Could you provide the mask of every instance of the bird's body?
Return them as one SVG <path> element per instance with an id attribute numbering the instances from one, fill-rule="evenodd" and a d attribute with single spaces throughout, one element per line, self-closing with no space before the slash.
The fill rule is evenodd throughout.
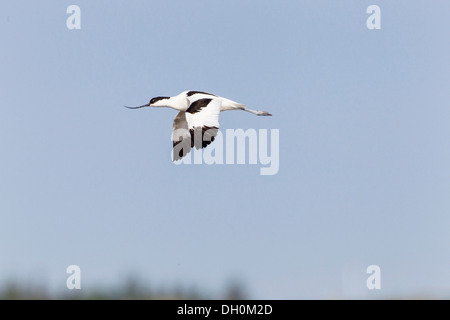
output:
<path id="1" fill-rule="evenodd" d="M 221 111 L 234 110 L 243 110 L 259 116 L 271 116 L 271 114 L 265 111 L 259 111 L 247 109 L 245 105 L 236 102 L 232 100 L 201 91 L 185 91 L 173 97 L 158 97 L 152 98 L 148 104 L 137 107 L 128 107 L 126 108 L 134 109 L 146 107 L 167 107 L 179 111 L 174 120 L 173 125 L 173 156 L 174 160 L 178 160 L 185 156 L 194 145 L 197 149 L 203 148 L 210 144 L 214 139 L 217 134 L 219 127 L 219 114 Z"/>

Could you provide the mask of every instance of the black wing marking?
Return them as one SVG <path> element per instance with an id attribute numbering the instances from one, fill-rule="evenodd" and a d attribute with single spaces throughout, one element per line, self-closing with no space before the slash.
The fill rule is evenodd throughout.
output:
<path id="1" fill-rule="evenodd" d="M 197 149 L 204 148 L 206 147 L 214 141 L 215 137 L 217 134 L 219 129 L 216 127 L 202 126 L 204 127 L 195 127 L 192 129 L 190 129 L 191 141 L 191 147 L 195 147 Z"/>
<path id="2" fill-rule="evenodd" d="M 189 91 L 188 93 L 187 91 L 187 96 L 189 97 L 195 94 L 203 94 L 210 95 L 216 97 L 216 95 L 210 93 L 199 91 Z"/>
<path id="3" fill-rule="evenodd" d="M 200 99 L 193 102 L 186 111 L 187 112 L 193 114 L 200 112 L 203 108 L 207 107 L 208 105 L 212 100 L 213 99 L 208 99 L 204 98 L 206 99 Z"/>

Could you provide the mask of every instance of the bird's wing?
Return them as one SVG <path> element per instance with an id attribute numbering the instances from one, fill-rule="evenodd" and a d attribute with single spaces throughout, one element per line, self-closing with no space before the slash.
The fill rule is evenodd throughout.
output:
<path id="1" fill-rule="evenodd" d="M 191 136 L 191 146 L 197 149 L 204 148 L 212 142 L 217 134 L 219 129 L 219 115 L 222 102 L 219 98 L 207 97 L 203 95 L 196 95 L 198 98 L 188 97 L 188 101 L 190 102 L 189 107 L 186 111 L 186 119 Z"/>
<path id="2" fill-rule="evenodd" d="M 212 142 L 217 134 L 219 129 L 219 116 L 221 105 L 221 100 L 196 94 L 194 97 L 188 97 L 189 107 L 186 111 L 182 111 L 178 113 L 174 120 L 173 127 L 173 160 L 176 161 L 181 159 L 189 153 L 191 148 L 195 146 L 197 149 L 204 148 Z"/>
<path id="3" fill-rule="evenodd" d="M 189 153 L 192 146 L 191 143 L 191 136 L 186 118 L 186 112 L 180 111 L 174 119 L 173 126 L 173 161 L 179 160 L 185 156 Z"/>

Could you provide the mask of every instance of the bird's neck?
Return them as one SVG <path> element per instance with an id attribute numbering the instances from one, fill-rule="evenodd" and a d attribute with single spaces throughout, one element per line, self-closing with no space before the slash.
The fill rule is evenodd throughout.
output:
<path id="1" fill-rule="evenodd" d="M 175 97 L 171 97 L 168 99 L 161 100 L 161 104 L 157 105 L 153 105 L 156 107 L 165 107 L 174 109 L 179 111 L 183 111 L 187 109 L 187 105 L 188 103 L 186 99 L 182 97 L 178 96 L 173 96 Z"/>

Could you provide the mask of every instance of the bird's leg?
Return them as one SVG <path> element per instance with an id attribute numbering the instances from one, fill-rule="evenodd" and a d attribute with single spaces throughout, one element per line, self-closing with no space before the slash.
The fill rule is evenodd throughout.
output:
<path id="1" fill-rule="evenodd" d="M 265 111 L 260 111 L 248 109 L 241 109 L 243 110 L 250 113 L 260 116 L 271 116 L 273 115 Z"/>

